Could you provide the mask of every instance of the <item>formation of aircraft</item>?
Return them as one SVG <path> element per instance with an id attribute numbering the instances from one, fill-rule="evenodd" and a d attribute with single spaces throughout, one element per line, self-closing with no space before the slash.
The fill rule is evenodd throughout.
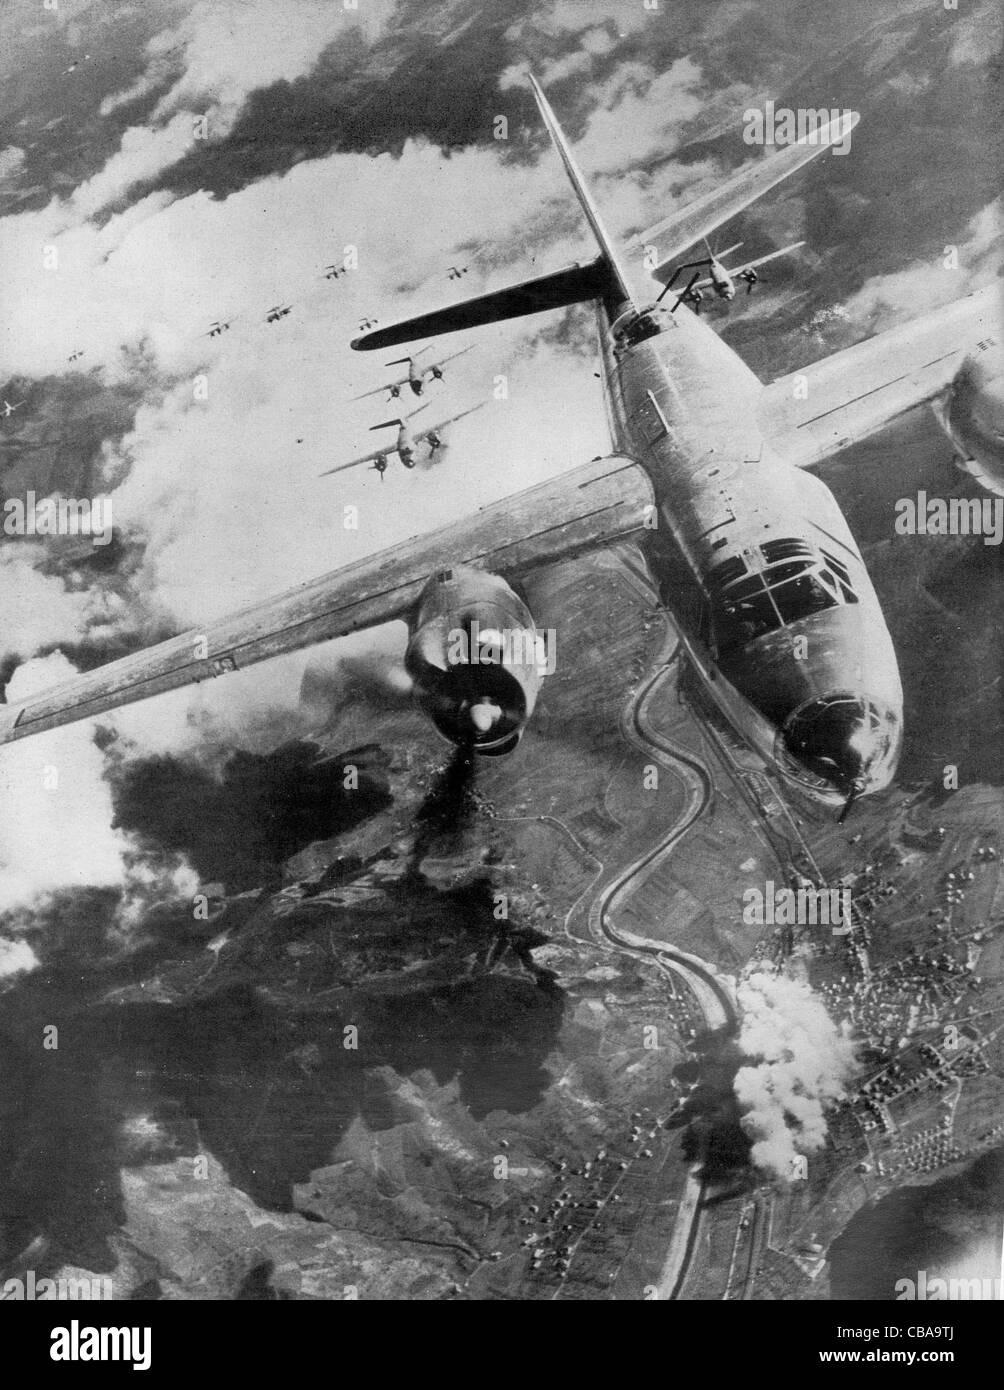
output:
<path id="1" fill-rule="evenodd" d="M 415 468 L 418 445 L 426 441 L 430 447 L 426 458 L 432 459 L 444 443 L 441 431 L 484 406 L 484 402 L 468 408 L 423 431 L 413 434 L 410 428 L 410 420 L 428 405 L 428 401 L 405 418 L 396 417 L 370 427 L 372 431 L 396 427 L 398 432 L 394 446 L 376 450 L 325 471 L 319 476 L 328 476 L 369 462 L 381 476 L 387 471 L 389 455 L 396 453 L 405 469 Z"/>
<path id="2" fill-rule="evenodd" d="M 73 362 L 80 359 L 84 354 L 84 350 L 80 349 L 75 351 L 68 356 L 68 362 Z"/>
<path id="3" fill-rule="evenodd" d="M 459 280 L 470 271 L 468 266 L 458 267 L 451 264 L 447 276 L 448 280 Z"/>
<path id="4" fill-rule="evenodd" d="M 283 301 L 270 307 L 266 312 L 264 317 L 266 323 L 270 324 L 278 322 L 291 313 L 293 304 L 287 301 Z M 219 337 L 241 316 L 237 314 L 225 320 L 213 320 L 208 330 L 202 335 L 210 338 Z M 345 266 L 332 263 L 324 268 L 323 279 L 334 280 L 348 272 Z M 370 322 L 375 324 L 375 319 Z"/>
<path id="5" fill-rule="evenodd" d="M 466 661 L 451 660 L 444 643 L 453 627 L 533 632 L 532 581 L 547 566 L 611 543 L 630 548 L 663 598 L 697 678 L 734 728 L 791 789 L 845 814 L 856 798 L 887 786 L 894 774 L 903 737 L 903 695 L 893 645 L 868 570 L 834 495 L 812 469 L 914 407 L 928 403 L 974 477 L 987 489 L 1004 495 L 1004 375 L 995 289 L 979 291 L 765 384 L 700 315 L 673 312 L 640 283 L 645 247 L 656 244 L 668 275 L 699 244 L 772 187 L 843 139 L 858 117 L 842 116 L 803 141 L 762 154 L 634 238 L 629 253 L 609 233 L 544 93 L 531 77 L 537 105 L 596 244 L 595 257 L 374 330 L 352 342 L 359 351 L 374 351 L 583 302 L 594 304 L 601 341 L 601 367 L 613 452 L 435 531 L 333 571 L 233 615 L 1 708 L 0 743 L 17 739 L 349 632 L 403 618 L 410 633 L 405 659 L 420 706 L 445 738 L 481 755 L 510 753 L 531 719 L 542 676 L 531 656 L 504 646 Z M 399 445 L 414 446 L 407 423 L 395 419 Z M 387 460 L 386 450 L 339 467 Z"/>
<path id="6" fill-rule="evenodd" d="M 365 331 L 376 326 L 379 321 L 377 319 L 367 316 L 362 319 L 360 323 L 360 331 Z"/>
<path id="7" fill-rule="evenodd" d="M 444 380 L 443 366 L 470 351 L 470 346 L 426 366 L 422 366 L 417 360 L 421 354 L 430 350 L 431 344 L 410 356 L 390 361 L 386 365 L 408 365 L 408 371 L 406 375 L 353 398 L 359 400 L 388 391 L 390 400 L 400 398 L 402 387 L 408 385 L 415 396 L 422 396 L 427 380 Z"/>

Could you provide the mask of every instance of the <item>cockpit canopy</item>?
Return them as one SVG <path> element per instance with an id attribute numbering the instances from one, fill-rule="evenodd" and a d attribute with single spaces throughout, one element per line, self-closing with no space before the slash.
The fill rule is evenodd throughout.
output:
<path id="1" fill-rule="evenodd" d="M 858 602 L 846 566 L 827 552 L 817 550 L 808 542 L 797 537 L 766 541 L 758 548 L 764 565 L 753 570 L 741 556 L 730 557 L 710 570 L 706 581 L 711 601 L 712 629 L 719 655 L 743 647 L 765 634 L 829 608 Z"/>
<path id="2" fill-rule="evenodd" d="M 664 327 L 664 310 L 654 303 L 641 308 L 631 308 L 619 316 L 611 325 L 610 337 L 615 351 L 622 351 L 662 332 Z"/>

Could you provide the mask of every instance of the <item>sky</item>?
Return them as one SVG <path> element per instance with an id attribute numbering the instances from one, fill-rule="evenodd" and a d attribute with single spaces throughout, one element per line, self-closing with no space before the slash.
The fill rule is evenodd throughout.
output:
<path id="1" fill-rule="evenodd" d="M 651 11 L 639 0 L 500 0 L 486 10 L 468 1 L 360 0 L 354 9 L 328 0 L 57 0 L 11 0 L 0 20 L 0 384 L 6 398 L 27 401 L 1 437 L 6 496 L 110 494 L 117 535 L 106 556 L 53 541 L 3 540 L 1 660 L 9 697 L 299 583 L 572 467 L 609 447 L 593 366 L 593 319 L 581 308 L 463 335 L 477 344 L 433 390 L 423 426 L 487 397 L 489 405 L 457 426 L 436 468 L 318 475 L 371 446 L 381 398 L 351 399 L 385 380 L 384 356 L 349 349 L 365 315 L 385 322 L 591 254 L 588 238 L 524 83 L 528 65 L 545 85 L 615 234 L 628 237 L 751 156 L 741 137 L 744 110 L 767 100 L 862 111 L 849 155 L 824 158 L 737 223 L 753 254 L 805 236 L 800 257 L 775 263 L 760 294 L 721 326 L 764 380 L 988 281 L 1001 240 L 987 56 L 999 42 L 995 6 L 977 1 L 952 12 L 912 0 L 853 0 L 834 8 L 797 0 L 686 0 Z M 114 779 L 124 762 L 162 752 L 218 761 L 221 748 L 258 747 L 297 705 L 304 655 L 103 717 L 111 742 L 85 723 L 5 750 L 0 770 L 0 913 L 70 884 L 150 885 L 127 832 L 114 826 Z M 334 282 L 322 275 L 350 246 L 359 265 Z M 962 248 L 958 273 L 939 268 L 945 243 Z M 182 862 L 164 868 L 172 887 L 189 883 Z M 400 650 L 398 628 L 364 641 Z M 274 303 L 292 305 L 278 325 L 263 322 Z M 215 318 L 232 323 L 221 337 L 204 336 Z M 342 525 L 347 505 L 358 507 L 358 530 Z M 459 283 L 446 279 L 450 264 L 469 268 Z M 62 778 L 58 796 L 45 783 L 53 766 Z"/>

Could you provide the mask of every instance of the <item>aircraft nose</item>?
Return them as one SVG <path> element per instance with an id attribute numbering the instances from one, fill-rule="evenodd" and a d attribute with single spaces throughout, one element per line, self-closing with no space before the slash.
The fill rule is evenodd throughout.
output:
<path id="1" fill-rule="evenodd" d="M 782 724 L 781 737 L 785 753 L 813 777 L 829 782 L 843 795 L 858 794 L 885 786 L 891 778 L 899 749 L 899 723 L 893 711 L 883 709 L 862 697 L 838 694 L 813 700 L 796 711 Z"/>

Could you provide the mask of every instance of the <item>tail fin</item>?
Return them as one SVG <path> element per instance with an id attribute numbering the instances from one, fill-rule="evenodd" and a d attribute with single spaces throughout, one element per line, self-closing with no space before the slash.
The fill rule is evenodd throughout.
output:
<path id="1" fill-rule="evenodd" d="M 529 77 L 540 112 L 599 246 L 601 255 L 587 265 L 576 265 L 485 294 L 364 334 L 351 342 L 353 349 L 365 351 L 379 349 L 413 340 L 558 308 L 583 301 L 608 297 L 631 306 L 630 275 L 600 217 L 599 213 L 572 157 L 562 131 L 535 77 Z"/>
<path id="2" fill-rule="evenodd" d="M 476 297 L 459 301 L 449 306 L 365 334 L 352 340 L 351 345 L 356 350 L 368 351 L 393 346 L 423 337 L 438 335 L 558 308 L 601 297 L 605 292 L 609 282 L 602 257 L 586 265 L 575 265 Z"/>
<path id="3" fill-rule="evenodd" d="M 631 302 L 630 274 L 601 218 L 581 173 L 574 161 L 563 132 L 535 76 L 528 74 L 537 104 L 551 139 L 557 150 L 576 195 L 596 239 L 604 260 L 623 300 Z"/>

